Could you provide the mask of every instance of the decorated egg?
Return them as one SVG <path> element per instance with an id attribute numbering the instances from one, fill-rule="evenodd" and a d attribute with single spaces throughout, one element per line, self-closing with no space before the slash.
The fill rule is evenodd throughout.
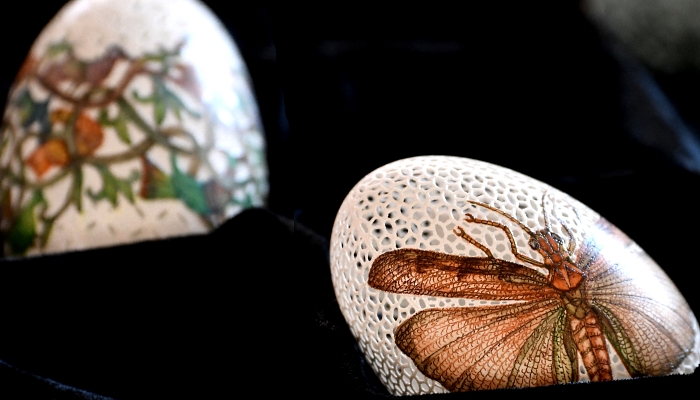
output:
<path id="1" fill-rule="evenodd" d="M 24 255 L 82 249 L 180 235 L 207 232 L 247 207 L 263 205 L 268 191 L 263 131 L 246 67 L 232 39 L 210 10 L 195 0 L 75 0 L 63 7 L 36 39 L 10 91 L 0 137 L 0 225 L 5 255 Z"/>
<path id="2" fill-rule="evenodd" d="M 368 174 L 349 192 L 338 212 L 331 236 L 331 274 L 339 306 L 369 364 L 391 394 L 404 395 L 539 386 L 586 381 L 598 381 L 693 372 L 700 362 L 700 332 L 695 316 L 673 283 L 646 253 L 626 235 L 591 209 L 556 189 L 514 171 L 475 160 L 454 157 L 435 156 L 410 158 L 391 163 Z"/>

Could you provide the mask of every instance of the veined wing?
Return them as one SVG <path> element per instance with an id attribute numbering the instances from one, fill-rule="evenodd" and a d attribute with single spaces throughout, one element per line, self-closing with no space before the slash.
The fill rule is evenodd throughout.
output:
<path id="1" fill-rule="evenodd" d="M 540 301 L 494 306 L 433 309 L 423 310 L 402 323 L 395 331 L 395 343 L 410 358 L 425 375 L 438 381 L 450 391 L 462 391 L 516 387 L 539 386 L 578 381 L 578 366 L 575 346 L 571 338 L 565 311 L 557 299 L 548 299 Z"/>
<path id="2" fill-rule="evenodd" d="M 587 270 L 587 291 L 590 302 L 599 313 L 607 338 L 615 348 L 632 376 L 647 375 L 665 375 L 673 371 L 692 350 L 694 345 L 693 314 L 685 300 L 665 273 L 637 246 L 621 231 L 602 218 L 592 230 L 588 231 L 586 241 L 581 247 L 577 259 L 579 266 Z"/>
<path id="3" fill-rule="evenodd" d="M 369 274 L 368 283 L 371 287 L 388 292 L 421 295 L 468 298 L 486 300 L 539 300 L 558 297 L 554 289 L 548 286 L 547 277 L 534 270 L 515 263 L 488 257 L 467 257 L 426 250 L 404 248 L 384 253 L 374 260 Z"/>

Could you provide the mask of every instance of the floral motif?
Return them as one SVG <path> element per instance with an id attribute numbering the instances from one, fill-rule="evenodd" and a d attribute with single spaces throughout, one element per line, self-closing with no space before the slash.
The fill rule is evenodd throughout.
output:
<path id="1" fill-rule="evenodd" d="M 35 246 L 43 249 L 49 238 L 54 224 L 71 206 L 81 212 L 84 201 L 107 202 L 115 209 L 122 206 L 119 202 L 178 200 L 199 217 L 205 226 L 212 228 L 230 216 L 227 207 L 247 207 L 261 202 L 253 195 L 233 196 L 235 189 L 249 184 L 262 185 L 250 174 L 242 179 L 235 173 L 237 165 L 248 162 L 249 156 L 262 161 L 261 147 L 233 153 L 216 146 L 215 131 L 226 124 L 217 117 L 212 105 L 203 106 L 202 92 L 195 69 L 179 57 L 184 42 L 173 48 L 131 58 L 120 46 L 112 45 L 100 58 L 85 61 L 77 57 L 72 45 L 66 41 L 53 44 L 41 58 L 29 57 L 21 68 L 10 96 L 0 136 L 0 232 L 4 237 L 5 253 L 22 255 Z M 101 181 L 101 188 L 86 187 L 84 177 L 88 168 L 98 173 Z M 136 167 L 127 174 L 116 171 L 115 166 L 132 161 Z M 46 190 L 56 187 L 67 187 L 61 198 L 46 195 Z M 216 152 L 227 165 L 214 167 L 209 157 Z M 188 120 L 205 127 L 200 132 L 188 128 Z M 107 150 L 105 143 L 119 143 L 119 151 Z"/>

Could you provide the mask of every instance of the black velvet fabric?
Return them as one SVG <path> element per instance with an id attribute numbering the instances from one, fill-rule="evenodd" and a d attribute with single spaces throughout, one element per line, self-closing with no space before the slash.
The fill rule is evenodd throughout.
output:
<path id="1" fill-rule="evenodd" d="M 696 189 L 700 187 L 697 118 L 691 107 L 698 101 L 697 71 L 665 76 L 648 70 L 624 50 L 594 30 L 584 16 L 578 2 L 465 4 L 453 8 L 427 3 L 411 6 L 341 3 L 305 7 L 207 1 L 237 41 L 251 74 L 265 128 L 270 176 L 270 196 L 267 209 L 253 209 L 240 214 L 210 234 L 25 259 L 0 260 L 0 398 L 63 399 L 195 398 L 234 397 L 248 392 L 280 398 L 305 397 L 391 398 L 368 366 L 338 308 L 330 278 L 328 247 L 333 221 L 343 199 L 360 178 L 388 162 L 417 155 L 452 155 L 478 159 L 513 169 L 561 189 L 594 209 L 631 236 L 671 277 L 697 314 L 700 309 L 696 279 L 698 267 Z M 699 385 L 698 374 L 599 383 L 433 396 L 441 398 L 586 397 L 685 396 Z M 20 3 L 16 16 L 5 11 L 0 32 L 9 39 L 0 79 L 6 93 L 33 39 L 64 2 Z"/>
<path id="2" fill-rule="evenodd" d="M 0 348 L 0 359 L 23 371 L 93 393 L 116 398 L 221 395 L 233 395 L 244 386 L 235 376 L 259 370 L 264 357 L 255 358 L 256 346 L 264 347 L 271 334 L 267 320 L 274 318 L 275 295 L 283 284 L 285 276 L 281 271 L 272 272 L 269 267 L 284 265 L 293 251 L 292 222 L 260 209 L 251 209 L 239 215 L 210 234 L 139 243 L 131 245 L 57 255 L 5 261 L 2 266 L 0 313 L 4 321 L 0 342 L 9 344 Z"/>

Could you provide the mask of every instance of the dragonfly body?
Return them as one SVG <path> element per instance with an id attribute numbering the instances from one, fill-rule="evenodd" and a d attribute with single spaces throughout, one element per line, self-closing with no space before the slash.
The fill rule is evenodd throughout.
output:
<path id="1" fill-rule="evenodd" d="M 568 322 L 571 329 L 572 337 L 581 356 L 583 364 L 591 381 L 607 381 L 613 379 L 609 356 L 600 319 L 585 297 L 584 288 L 580 288 L 562 293 L 562 302 L 566 310 Z"/>
<path id="2" fill-rule="evenodd" d="M 572 337 L 578 351 L 581 355 L 584 366 L 591 381 L 607 381 L 613 379 L 609 356 L 600 319 L 586 297 L 585 282 L 586 275 L 574 262 L 559 236 L 550 232 L 548 228 L 536 232 L 530 244 L 543 258 L 543 263 L 549 271 L 549 278 L 550 284 L 555 290 L 560 291 L 560 297 L 567 314 L 567 319 L 571 329 Z"/>
<path id="3" fill-rule="evenodd" d="M 647 264 L 647 259 L 631 257 L 634 265 L 623 265 L 607 256 L 605 246 L 612 240 L 629 245 L 631 241 L 602 217 L 578 247 L 571 230 L 559 220 L 568 237 L 567 242 L 552 231 L 546 211 L 544 229 L 534 231 L 503 211 L 482 203 L 471 202 L 474 206 L 493 211 L 505 217 L 531 237 L 527 245 L 539 254 L 541 261 L 522 254 L 509 227 L 498 221 L 477 218 L 467 212 L 464 219 L 467 223 L 485 225 L 501 230 L 508 239 L 515 262 L 496 258 L 489 248 L 456 226 L 454 234 L 486 253 L 484 257 L 470 257 L 427 250 L 403 248 L 383 253 L 373 261 L 368 278 L 369 286 L 386 292 L 484 300 L 514 301 L 510 304 L 424 309 L 402 322 L 393 333 L 396 344 L 426 376 L 436 380 L 452 391 L 547 385 L 579 381 L 579 357 L 591 381 L 608 381 L 613 379 L 608 343 L 615 349 L 630 376 L 661 375 L 671 373 L 687 356 L 695 345 L 691 311 L 673 285 L 658 267 Z M 643 280 L 635 281 L 635 272 L 656 280 L 654 293 L 644 292 Z"/>

